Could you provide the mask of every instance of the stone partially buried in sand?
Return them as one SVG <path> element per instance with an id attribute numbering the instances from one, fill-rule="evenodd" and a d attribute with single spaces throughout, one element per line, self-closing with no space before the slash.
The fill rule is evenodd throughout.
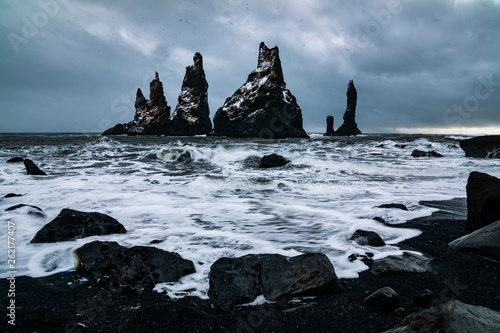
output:
<path id="1" fill-rule="evenodd" d="M 500 260 L 500 221 L 497 221 L 460 238 L 457 239 L 449 243 L 449 246 L 454 249 L 459 250 L 467 251 L 479 254 L 496 260 Z"/>
<path id="2" fill-rule="evenodd" d="M 113 218 L 105 214 L 94 212 L 84 212 L 68 209 L 63 209 L 57 217 L 40 229 L 31 241 L 31 243 L 50 243 L 62 241 L 68 241 L 80 238 L 99 235 L 104 235 L 116 233 L 126 233 L 125 227 Z"/>
<path id="3" fill-rule="evenodd" d="M 428 271 L 430 267 L 429 265 L 430 259 L 426 257 L 409 252 L 405 252 L 400 256 L 391 255 L 381 259 L 374 260 L 374 261 L 371 267 L 371 272 L 376 275 L 383 274 L 403 272 L 413 272 L 420 273 Z"/>

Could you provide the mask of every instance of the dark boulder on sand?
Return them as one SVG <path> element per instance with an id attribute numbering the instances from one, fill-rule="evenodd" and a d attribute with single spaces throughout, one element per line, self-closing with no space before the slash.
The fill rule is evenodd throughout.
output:
<path id="1" fill-rule="evenodd" d="M 357 92 L 353 82 L 353 80 L 349 80 L 348 86 L 346 94 L 347 98 L 347 105 L 346 110 L 343 117 L 344 122 L 334 133 L 334 135 L 339 136 L 349 136 L 362 134 L 358 128 L 355 119 L 355 115 L 357 100 Z"/>
<path id="2" fill-rule="evenodd" d="M 497 221 L 488 225 L 469 234 L 455 240 L 449 243 L 449 246 L 454 249 L 472 252 L 500 261 L 500 221 Z"/>
<path id="3" fill-rule="evenodd" d="M 100 279 L 116 280 L 120 285 L 129 286 L 134 289 L 153 288 L 155 284 L 163 282 L 177 282 L 181 277 L 196 272 L 192 261 L 184 259 L 177 253 L 164 251 L 158 248 L 142 246 L 135 246 L 131 248 L 124 247 L 115 242 L 107 242 L 95 241 L 86 244 L 73 252 L 77 260 L 76 271 L 79 275 L 88 279 L 92 282 L 96 282 Z"/>
<path id="4" fill-rule="evenodd" d="M 500 135 L 493 135 L 489 136 L 482 136 L 464 140 L 460 140 L 460 146 L 464 151 L 466 157 L 489 158 L 500 158 Z"/>
<path id="5" fill-rule="evenodd" d="M 214 117 L 214 128 L 212 135 L 244 138 L 248 137 L 267 138 L 308 138 L 303 128 L 302 112 L 294 96 L 286 87 L 282 70 L 278 47 L 269 49 L 262 41 L 259 47 L 258 67 L 250 73 L 247 80 L 231 97 L 227 98 L 223 106 L 218 109 Z"/>
<path id="6" fill-rule="evenodd" d="M 291 257 L 287 257 L 276 254 L 247 255 L 239 258 L 221 258 L 212 265 L 209 275 L 210 288 L 208 293 L 211 302 L 214 307 L 228 310 L 237 305 L 254 301 L 258 295 L 263 295 L 267 300 L 274 301 L 291 298 L 295 296 L 308 296 L 340 293 L 342 289 L 332 264 L 326 255 L 318 253 L 312 253 Z"/>
<path id="7" fill-rule="evenodd" d="M 24 161 L 24 158 L 20 157 L 15 157 L 13 158 L 12 158 L 8 160 L 7 159 L 7 163 L 19 163 Z"/>
<path id="8" fill-rule="evenodd" d="M 374 292 L 364 299 L 363 303 L 372 307 L 382 312 L 391 312 L 399 307 L 399 299 L 398 295 L 392 288 L 388 287 L 384 287 Z"/>
<path id="9" fill-rule="evenodd" d="M 408 252 L 404 252 L 401 256 L 392 255 L 381 259 L 374 260 L 371 268 L 371 272 L 376 275 L 382 274 L 404 272 L 415 272 L 420 273 L 428 271 L 430 267 L 429 265 L 430 259 L 426 257 L 412 253 Z"/>
<path id="10" fill-rule="evenodd" d="M 442 157 L 444 156 L 434 151 L 429 151 L 427 152 L 419 150 L 414 150 L 411 155 L 413 157 Z"/>
<path id="11" fill-rule="evenodd" d="M 358 229 L 353 234 L 349 240 L 353 240 L 360 245 L 368 245 L 376 247 L 385 246 L 386 244 L 384 241 L 380 236 L 380 235 L 375 232 Z"/>
<path id="12" fill-rule="evenodd" d="M 28 175 L 47 175 L 45 172 L 40 169 L 39 168 L 32 160 L 28 159 L 24 159 L 24 164 Z"/>
<path id="13" fill-rule="evenodd" d="M 466 228 L 470 230 L 476 230 L 496 221 L 500 219 L 500 179 L 484 173 L 476 172 L 471 172 L 469 176 L 466 188 L 467 198 L 467 219 Z"/>
<path id="14" fill-rule="evenodd" d="M 31 241 L 31 243 L 50 243 L 62 241 L 68 241 L 80 238 L 99 235 L 104 235 L 116 233 L 126 233 L 125 227 L 113 218 L 105 214 L 94 212 L 84 212 L 68 209 L 63 209 L 57 217 L 40 229 Z"/>
<path id="15" fill-rule="evenodd" d="M 271 154 L 269 155 L 265 155 L 261 160 L 259 167 L 262 168 L 267 168 L 280 167 L 285 165 L 289 163 L 290 161 L 286 159 L 282 156 L 275 154 Z"/>
<path id="16" fill-rule="evenodd" d="M 409 316 L 405 318 L 401 325 L 385 332 L 386 333 L 426 332 L 457 332 L 466 333 L 489 332 L 500 332 L 500 313 L 481 306 L 475 306 L 463 303 L 457 300 L 453 300 L 448 302 Z"/>

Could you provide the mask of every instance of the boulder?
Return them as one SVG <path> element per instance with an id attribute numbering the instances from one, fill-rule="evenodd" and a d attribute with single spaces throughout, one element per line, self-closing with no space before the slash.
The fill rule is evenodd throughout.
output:
<path id="1" fill-rule="evenodd" d="M 24 164 L 28 175 L 47 175 L 45 172 L 40 169 L 39 168 L 32 160 L 28 159 L 24 159 Z"/>
<path id="2" fill-rule="evenodd" d="M 348 136 L 362 134 L 360 130 L 359 130 L 355 121 L 355 115 L 357 99 L 357 92 L 352 79 L 348 82 L 347 94 L 346 92 L 347 100 L 347 105 L 346 110 L 343 117 L 344 123 L 335 131 L 335 135 L 340 136 Z"/>
<path id="3" fill-rule="evenodd" d="M 379 206 L 376 207 L 378 208 L 382 208 L 395 209 L 399 209 L 403 210 L 408 211 L 408 208 L 403 204 L 393 203 L 389 203 L 391 204 L 383 204 Z"/>
<path id="4" fill-rule="evenodd" d="M 472 252 L 500 261 L 500 220 L 457 239 L 449 243 L 449 246 L 454 249 Z"/>
<path id="5" fill-rule="evenodd" d="M 471 305 L 463 303 L 457 300 L 453 300 L 448 302 L 409 316 L 404 319 L 401 325 L 384 333 L 429 332 L 440 332 L 447 333 L 458 332 L 465 333 L 488 332 L 500 332 L 500 313 L 484 307 Z"/>
<path id="6" fill-rule="evenodd" d="M 223 106 L 218 109 L 214 117 L 214 129 L 212 134 L 218 136 L 238 137 L 281 138 L 297 137 L 304 138 L 308 137 L 303 128 L 302 112 L 294 97 L 286 87 L 279 56 L 279 48 L 275 47 L 270 49 L 262 42 L 259 47 L 258 67 L 250 73 L 247 80 L 231 97 L 227 98 Z"/>
<path id="7" fill-rule="evenodd" d="M 385 246 L 386 244 L 382 238 L 376 232 L 357 229 L 353 234 L 349 240 L 353 240 L 360 245 L 368 245 L 376 247 Z"/>
<path id="8" fill-rule="evenodd" d="M 170 120 L 170 108 L 167 104 L 164 94 L 162 82 L 160 80 L 157 72 L 154 79 L 150 83 L 150 100 L 147 100 L 144 96 L 140 88 L 137 91 L 135 105 L 136 111 L 134 120 L 126 124 L 118 124 L 102 133 L 104 135 L 118 135 L 122 134 L 135 135 L 155 135 L 168 134 L 168 128 Z"/>
<path id="9" fill-rule="evenodd" d="M 8 160 L 7 159 L 7 163 L 19 163 L 24 161 L 24 158 L 20 157 L 14 157 L 12 158 Z"/>
<path id="10" fill-rule="evenodd" d="M 429 151 L 427 152 L 419 150 L 414 150 L 411 155 L 413 157 L 442 157 L 444 156 L 434 151 Z"/>
<path id="11" fill-rule="evenodd" d="M 39 230 L 31 241 L 31 243 L 50 243 L 62 241 L 68 241 L 80 238 L 99 235 L 104 235 L 116 233 L 126 233 L 125 227 L 112 217 L 101 213 L 93 212 L 88 213 L 69 209 L 63 209 L 57 217 Z"/>
<path id="12" fill-rule="evenodd" d="M 32 215 L 38 217 L 45 217 L 45 214 L 42 209 L 36 206 L 24 204 L 19 204 L 5 209 L 5 211 L 12 211 L 25 207 L 27 207 L 27 211 L 25 212 L 29 215 Z"/>
<path id="13" fill-rule="evenodd" d="M 429 307 L 430 305 L 434 300 L 436 295 L 431 291 L 427 289 L 425 289 L 421 294 L 414 297 L 414 305 L 418 307 L 425 308 Z"/>
<path id="14" fill-rule="evenodd" d="M 181 92 L 178 98 L 178 103 L 172 117 L 172 121 L 170 125 L 169 135 L 182 135 L 187 136 L 209 134 L 212 129 L 212 124 L 209 116 L 208 91 L 208 84 L 205 77 L 205 73 L 203 67 L 203 59 L 201 54 L 197 52 L 193 57 L 194 65 L 186 67 L 186 73 L 182 85 Z"/>
<path id="15" fill-rule="evenodd" d="M 10 193 L 7 194 L 3 197 L 6 198 L 19 197 L 23 196 L 22 194 Z"/>
<path id="16" fill-rule="evenodd" d="M 220 308 L 228 310 L 237 305 L 254 301 L 260 294 L 270 301 L 274 301 L 291 298 L 295 296 L 308 296 L 339 293 L 342 289 L 333 266 L 328 258 L 324 254 L 312 253 L 291 257 L 287 257 L 276 254 L 247 255 L 239 258 L 222 258 L 216 261 L 211 267 L 209 275 L 209 288 L 208 295 L 212 304 L 216 308 Z"/>
<path id="17" fill-rule="evenodd" d="M 154 247 L 136 246 L 129 248 L 124 247 L 115 242 L 107 242 L 95 241 L 84 245 L 73 252 L 76 264 L 76 272 L 81 276 L 88 279 L 92 282 L 96 282 L 100 279 L 115 279 L 120 285 L 129 286 L 135 289 L 152 289 L 157 283 L 166 282 L 175 282 L 184 276 L 196 272 L 192 261 L 184 259 L 178 254 L 174 252 L 168 252 Z"/>
<path id="18" fill-rule="evenodd" d="M 419 273 L 428 271 L 430 267 L 429 265 L 430 259 L 426 257 L 409 252 L 405 252 L 400 256 L 391 255 L 381 259 L 374 260 L 371 268 L 371 272 L 376 275 L 391 273 L 404 272 L 417 272 Z"/>
<path id="19" fill-rule="evenodd" d="M 326 119 L 327 125 L 326 133 L 322 136 L 333 136 L 335 135 L 334 124 L 334 117 L 330 115 L 328 115 Z"/>
<path id="20" fill-rule="evenodd" d="M 379 311 L 384 312 L 389 312 L 393 311 L 399 307 L 399 299 L 398 295 L 392 288 L 388 287 L 384 287 L 374 292 L 364 299 L 363 303 L 367 305 L 375 308 Z"/>
<path id="21" fill-rule="evenodd" d="M 275 154 L 271 154 L 269 155 L 265 155 L 261 160 L 259 167 L 262 168 L 267 168 L 280 167 L 285 165 L 290 162 L 282 156 Z"/>
<path id="22" fill-rule="evenodd" d="M 460 141 L 460 146 L 464 151 L 466 157 L 489 158 L 500 158 L 500 135 L 493 135 L 489 136 L 485 136 L 477 137 Z"/>
<path id="23" fill-rule="evenodd" d="M 497 178 L 484 173 L 476 172 L 471 172 L 469 176 L 466 188 L 467 198 L 467 217 L 466 228 L 470 230 L 476 230 L 496 221 L 500 219 L 500 179 Z"/>

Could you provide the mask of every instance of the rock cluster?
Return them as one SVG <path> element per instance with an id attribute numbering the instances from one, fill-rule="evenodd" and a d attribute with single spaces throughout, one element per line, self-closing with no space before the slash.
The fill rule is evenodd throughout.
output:
<path id="1" fill-rule="evenodd" d="M 150 100 L 145 98 L 140 88 L 137 91 L 135 106 L 136 110 L 134 120 L 126 124 L 119 124 L 105 131 L 102 135 L 119 135 L 123 134 L 134 135 L 165 135 L 188 136 L 206 134 L 210 133 L 212 126 L 209 116 L 208 95 L 208 84 L 206 80 L 203 65 L 203 60 L 200 52 L 194 55 L 194 65 L 186 67 L 186 73 L 183 82 L 176 109 L 171 117 L 170 112 L 171 108 L 167 104 L 163 89 L 163 85 L 157 72 L 155 77 L 150 84 Z"/>
<path id="2" fill-rule="evenodd" d="M 241 137 L 276 138 L 298 137 L 303 139 L 308 137 L 303 128 L 302 112 L 296 101 L 296 99 L 286 87 L 282 70 L 278 47 L 269 49 L 262 41 L 259 47 L 258 67 L 250 73 L 247 80 L 231 97 L 227 98 L 223 106 L 218 109 L 214 117 L 214 129 L 212 134 L 218 136 Z"/>
<path id="3" fill-rule="evenodd" d="M 344 122 L 335 132 L 333 129 L 333 117 L 328 115 L 327 119 L 327 130 L 324 136 L 346 136 L 357 135 L 362 134 L 358 128 L 355 119 L 355 115 L 357 99 L 357 92 L 352 79 L 348 82 L 347 94 L 346 92 L 347 100 L 347 105 L 346 110 L 343 117 Z"/>

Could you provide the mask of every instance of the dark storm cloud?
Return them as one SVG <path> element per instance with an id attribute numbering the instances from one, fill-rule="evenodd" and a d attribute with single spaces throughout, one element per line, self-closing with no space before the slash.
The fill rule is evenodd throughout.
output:
<path id="1" fill-rule="evenodd" d="M 462 127 L 500 129 L 500 71 L 498 59 L 500 48 L 500 3 L 496 1 L 282 1 L 245 1 L 237 0 L 193 1 L 124 1 L 34 0 L 13 2 L 0 1 L 1 67 L 0 88 L 1 111 L 0 132 L 33 131 L 100 131 L 116 123 L 130 121 L 134 115 L 133 103 L 137 86 L 148 91 L 149 82 L 159 71 L 169 106 L 175 107 L 186 65 L 190 65 L 195 51 L 202 52 L 209 86 L 209 98 L 212 115 L 243 82 L 257 64 L 258 44 L 263 40 L 270 47 L 278 44 L 287 86 L 296 97 L 303 111 L 306 130 L 324 131 L 326 114 L 334 114 L 338 128 L 345 110 L 347 81 L 353 78 L 358 91 L 358 125 L 363 132 L 414 130 L 441 131 Z"/>

